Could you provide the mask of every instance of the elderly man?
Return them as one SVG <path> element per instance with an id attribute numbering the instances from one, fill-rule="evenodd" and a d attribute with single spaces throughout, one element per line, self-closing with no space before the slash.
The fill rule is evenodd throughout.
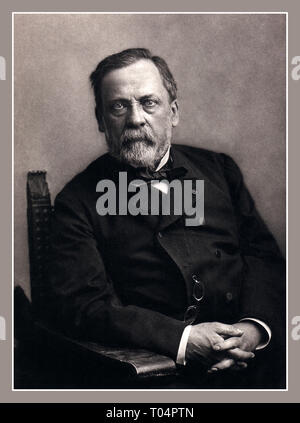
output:
<path id="1" fill-rule="evenodd" d="M 176 83 L 165 61 L 142 48 L 124 50 L 101 61 L 90 77 L 96 100 L 96 116 L 100 132 L 104 132 L 108 147 L 108 153 L 97 159 L 65 186 L 56 198 L 49 277 L 55 298 L 57 316 L 66 333 L 111 344 L 128 345 L 149 349 L 172 357 L 179 365 L 200 367 L 206 381 L 218 374 L 219 379 L 233 378 L 234 370 L 242 370 L 245 374 L 247 365 L 255 367 L 255 355 L 279 357 L 283 361 L 276 364 L 284 368 L 283 355 L 275 355 L 283 349 L 285 303 L 284 264 L 276 243 L 259 216 L 237 165 L 226 155 L 181 145 L 171 145 L 172 129 L 179 121 Z M 113 212 L 102 213 L 99 209 L 99 181 L 112 181 L 118 191 L 126 175 L 126 184 L 138 180 L 147 187 L 147 192 L 160 192 L 160 202 L 170 187 L 165 182 L 204 181 L 204 219 L 193 225 L 186 225 L 185 210 L 174 214 L 174 204 L 169 213 L 127 213 L 116 207 Z M 123 193 L 113 200 L 107 196 L 107 202 L 120 203 Z M 197 190 L 193 190 L 191 202 L 195 202 Z M 272 387 L 283 387 L 275 381 Z M 133 194 L 128 190 L 129 202 Z"/>

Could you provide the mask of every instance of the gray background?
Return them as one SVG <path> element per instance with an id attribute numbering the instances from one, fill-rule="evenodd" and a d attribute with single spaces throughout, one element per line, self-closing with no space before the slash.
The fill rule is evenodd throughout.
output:
<path id="1" fill-rule="evenodd" d="M 15 15 L 15 248 L 15 283 L 20 284 L 30 296 L 27 239 L 25 184 L 28 169 L 46 169 L 53 198 L 68 180 L 105 150 L 104 138 L 98 131 L 94 113 L 94 102 L 88 80 L 89 75 L 99 61 L 107 55 L 129 47 L 145 46 L 166 59 L 178 83 L 179 91 L 180 123 L 174 133 L 174 141 L 228 153 L 235 159 L 242 169 L 246 182 L 256 201 L 259 210 L 277 239 L 281 249 L 285 251 L 285 15 Z"/>

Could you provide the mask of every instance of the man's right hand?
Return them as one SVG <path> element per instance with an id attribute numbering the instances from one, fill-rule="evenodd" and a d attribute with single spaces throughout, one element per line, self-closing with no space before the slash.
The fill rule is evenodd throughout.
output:
<path id="1" fill-rule="evenodd" d="M 186 352 L 186 360 L 189 362 L 199 361 L 203 364 L 209 366 L 214 363 L 219 361 L 225 357 L 226 351 L 222 352 L 218 352 L 213 348 L 216 344 L 224 342 L 224 339 L 231 337 L 239 337 L 243 335 L 243 331 L 231 325 L 225 324 L 218 322 L 208 322 L 206 323 L 202 323 L 192 326 L 187 345 Z"/>

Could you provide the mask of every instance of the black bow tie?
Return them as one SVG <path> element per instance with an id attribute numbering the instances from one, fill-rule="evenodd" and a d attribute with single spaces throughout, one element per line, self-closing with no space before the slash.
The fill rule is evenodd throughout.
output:
<path id="1" fill-rule="evenodd" d="M 139 178 L 147 181 L 156 180 L 167 179 L 165 180 L 171 181 L 177 178 L 184 176 L 187 172 L 186 168 L 183 167 L 171 168 L 164 167 L 157 171 L 150 171 L 150 170 L 146 168 L 142 168 L 136 169 L 136 174 L 138 179 Z"/>

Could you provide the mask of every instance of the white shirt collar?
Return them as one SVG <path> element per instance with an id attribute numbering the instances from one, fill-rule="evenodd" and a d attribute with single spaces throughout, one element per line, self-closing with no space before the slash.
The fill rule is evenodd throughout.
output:
<path id="1" fill-rule="evenodd" d="M 156 171 L 160 170 L 167 162 L 169 158 L 170 150 L 170 145 L 169 147 L 165 154 L 162 158 L 157 168 L 156 167 Z"/>

